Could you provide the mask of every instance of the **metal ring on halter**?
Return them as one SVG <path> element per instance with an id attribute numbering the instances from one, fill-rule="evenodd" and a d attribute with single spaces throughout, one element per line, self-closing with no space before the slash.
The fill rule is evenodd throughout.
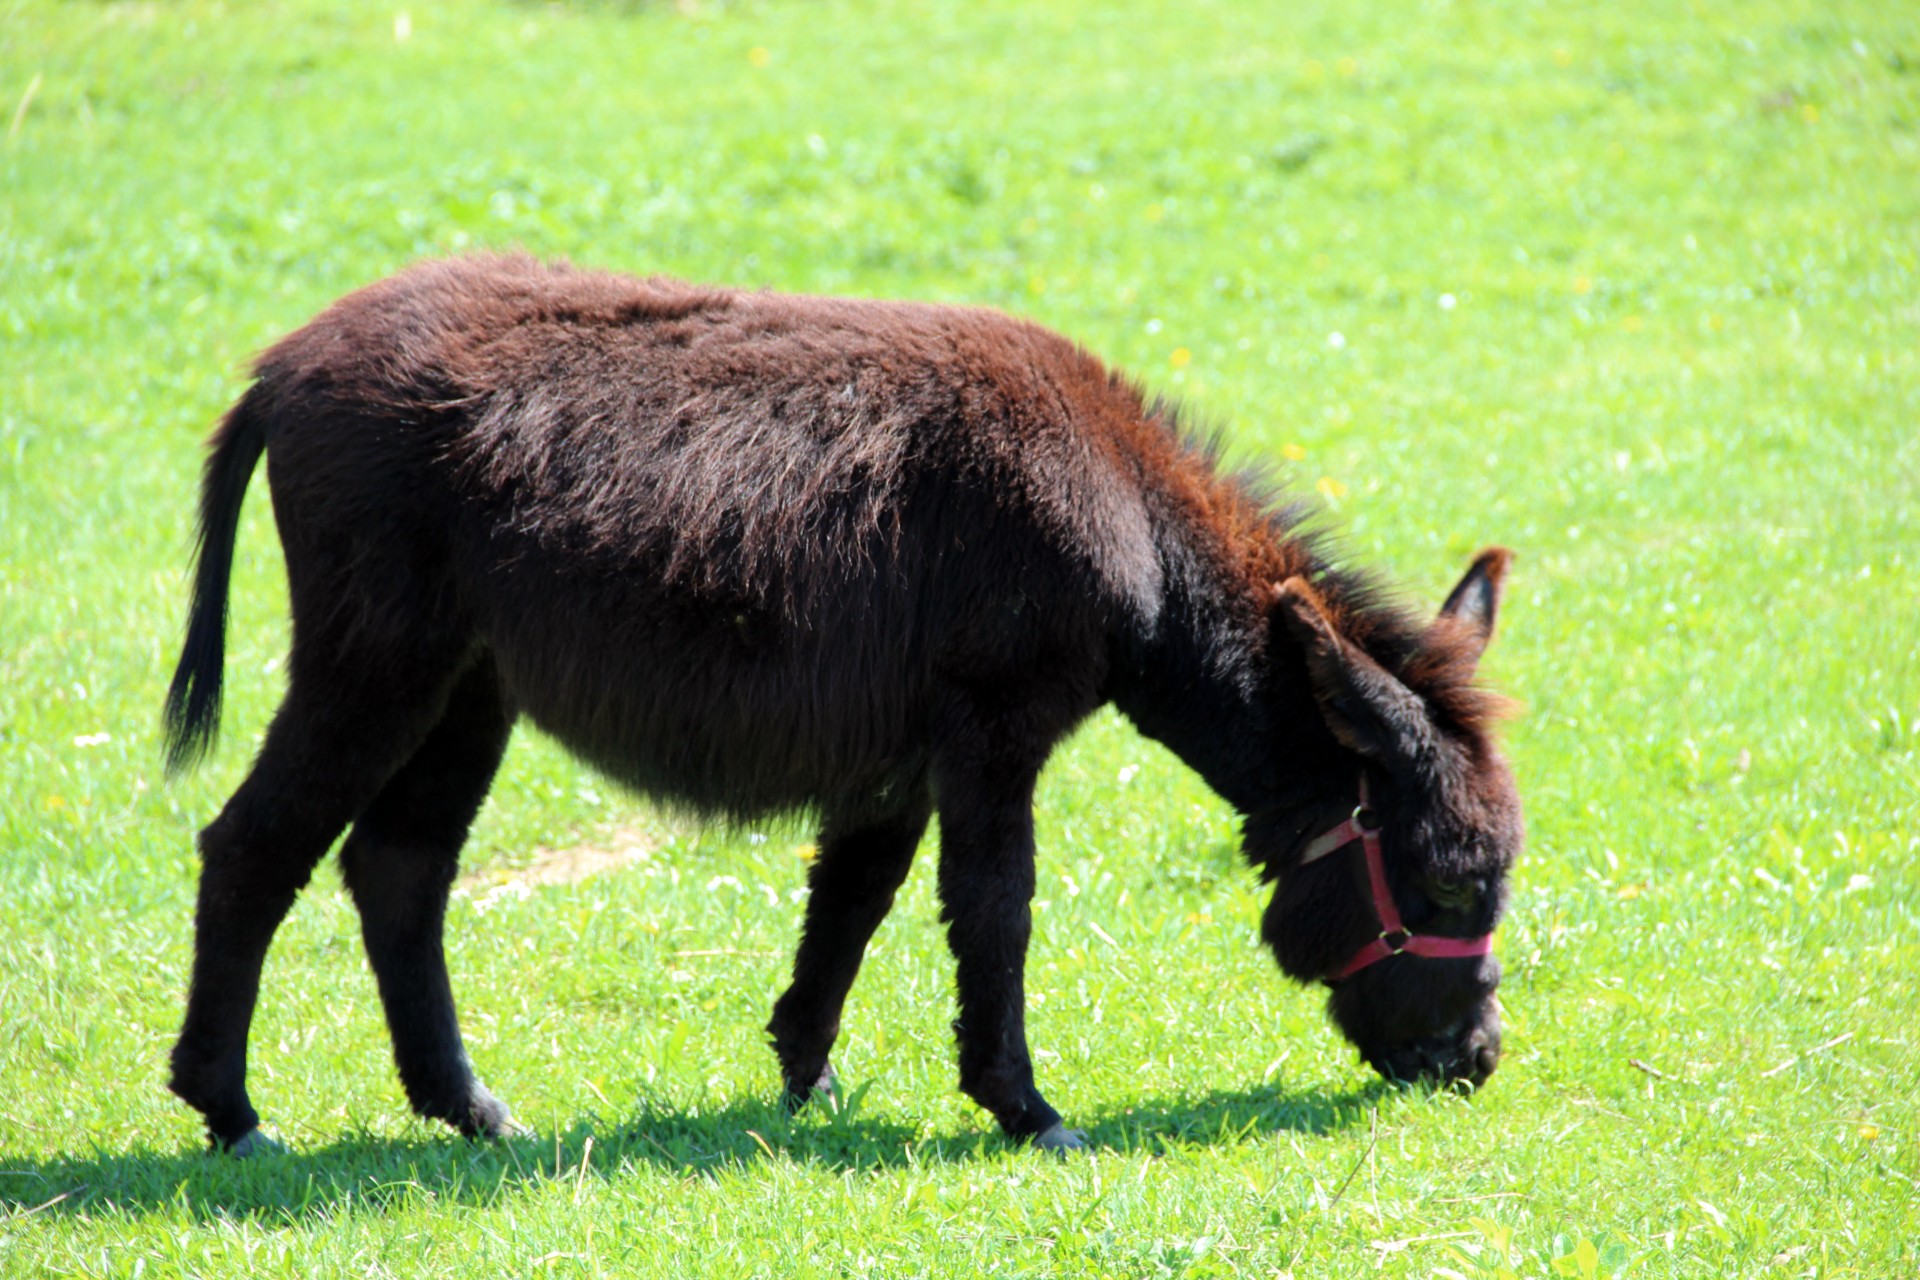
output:
<path id="1" fill-rule="evenodd" d="M 1369 806 L 1367 777 L 1363 771 L 1360 780 L 1360 798 L 1349 819 L 1310 842 L 1300 859 L 1301 866 L 1358 842 L 1364 855 L 1374 916 L 1382 928 L 1375 939 L 1365 944 L 1346 961 L 1322 979 L 1332 985 L 1379 961 L 1402 954 L 1434 958 L 1463 958 L 1490 954 L 1491 940 L 1489 933 L 1470 938 L 1417 933 L 1405 927 L 1394 902 L 1383 859 L 1380 833 L 1384 824 Z"/>

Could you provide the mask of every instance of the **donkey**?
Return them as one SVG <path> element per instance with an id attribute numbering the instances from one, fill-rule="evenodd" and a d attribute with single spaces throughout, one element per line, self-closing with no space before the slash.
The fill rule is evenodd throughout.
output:
<path id="1" fill-rule="evenodd" d="M 792 1107 L 827 1085 L 845 996 L 933 815 L 941 826 L 938 893 L 957 974 L 959 1084 L 1011 1137 L 1058 1149 L 1082 1143 L 1037 1088 L 1024 1030 L 1024 968 L 1035 879 L 1032 793 L 1048 753 L 1091 712 L 1109 702 L 1194 769 L 1244 817 L 1244 856 L 1274 888 L 1261 931 L 1286 976 L 1329 986 L 1332 1020 L 1383 1076 L 1478 1087 L 1499 1061 L 1498 965 L 1488 946 L 1523 833 L 1515 786 L 1490 734 L 1501 705 L 1473 676 L 1493 628 L 1509 553 L 1482 552 L 1432 620 L 1414 618 L 1365 575 L 1334 566 L 1300 508 L 1277 503 L 1258 480 L 1226 475 L 1175 414 L 1063 337 L 991 310 L 711 289 L 504 256 L 423 263 L 349 295 L 257 358 L 254 381 L 213 434 L 204 475 L 188 631 L 165 711 L 170 773 L 203 756 L 218 730 L 228 583 L 243 495 L 262 453 L 290 585 L 292 637 L 286 692 L 247 778 L 203 832 L 190 992 L 169 1086 L 204 1116 L 214 1149 L 244 1154 L 267 1145 L 245 1084 L 248 1038 L 265 952 L 293 900 L 336 839 L 411 1106 L 472 1136 L 508 1132 L 510 1113 L 478 1080 L 462 1044 L 441 940 L 459 850 L 520 714 L 636 791 L 724 819 L 805 812 L 820 828 L 793 976 L 767 1028 Z"/>

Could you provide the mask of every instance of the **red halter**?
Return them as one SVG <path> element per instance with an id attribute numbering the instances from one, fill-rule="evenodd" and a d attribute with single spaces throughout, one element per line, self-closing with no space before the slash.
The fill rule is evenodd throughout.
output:
<path id="1" fill-rule="evenodd" d="M 1302 867 L 1359 840 L 1365 856 L 1375 913 L 1382 928 L 1378 936 L 1358 949 L 1343 965 L 1326 976 L 1326 981 L 1339 981 L 1385 958 L 1402 953 L 1435 958 L 1458 958 L 1488 955 L 1491 950 L 1491 934 L 1466 938 L 1414 933 L 1404 927 L 1388 885 L 1381 849 L 1380 826 L 1369 807 L 1367 779 L 1363 772 L 1360 781 L 1359 804 L 1349 818 L 1312 841 L 1300 861 Z"/>

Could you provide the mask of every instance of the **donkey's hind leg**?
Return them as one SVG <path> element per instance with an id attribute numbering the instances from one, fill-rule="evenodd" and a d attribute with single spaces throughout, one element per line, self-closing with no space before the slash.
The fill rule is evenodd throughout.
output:
<path id="1" fill-rule="evenodd" d="M 203 862 L 198 891 L 191 986 L 182 1031 L 171 1055 L 171 1090 L 203 1114 L 214 1147 L 246 1153 L 258 1143 L 258 1118 L 246 1090 L 247 1045 L 264 958 L 276 930 L 331 843 L 421 742 L 439 715 L 444 684 L 425 695 L 396 679 L 375 679 L 344 664 L 318 673 L 295 668 L 286 699 L 275 716 L 252 770 L 218 817 L 199 834 Z"/>
<path id="2" fill-rule="evenodd" d="M 828 818 L 820 834 L 818 856 L 812 870 L 802 940 L 796 954 L 793 983 L 778 1000 L 768 1030 L 782 1068 L 786 1105 L 795 1110 L 806 1103 L 814 1089 L 831 1085 L 830 1050 L 838 1034 L 843 1007 L 872 934 L 891 907 L 930 819 L 931 803 L 923 783 L 905 810 L 881 821 L 843 822 Z"/>
<path id="3" fill-rule="evenodd" d="M 340 853 L 344 878 L 360 913 L 364 941 L 383 1001 L 399 1074 L 413 1109 L 421 1115 L 446 1121 L 469 1136 L 498 1136 L 512 1128 L 509 1112 L 476 1078 L 462 1042 L 443 949 L 443 921 L 461 847 L 505 749 L 513 718 L 502 696 L 496 669 L 489 657 L 470 669 L 453 690 L 442 719 L 356 821 Z"/>

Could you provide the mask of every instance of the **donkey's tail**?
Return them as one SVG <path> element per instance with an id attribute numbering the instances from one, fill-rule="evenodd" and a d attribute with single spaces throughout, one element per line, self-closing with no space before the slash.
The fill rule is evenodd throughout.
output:
<path id="1" fill-rule="evenodd" d="M 219 727 L 230 575 L 241 508 L 250 477 L 267 445 L 261 390 L 256 383 L 228 413 L 211 439 L 203 476 L 189 617 L 184 645 L 165 703 L 166 770 L 170 777 L 195 764 L 211 747 Z"/>

